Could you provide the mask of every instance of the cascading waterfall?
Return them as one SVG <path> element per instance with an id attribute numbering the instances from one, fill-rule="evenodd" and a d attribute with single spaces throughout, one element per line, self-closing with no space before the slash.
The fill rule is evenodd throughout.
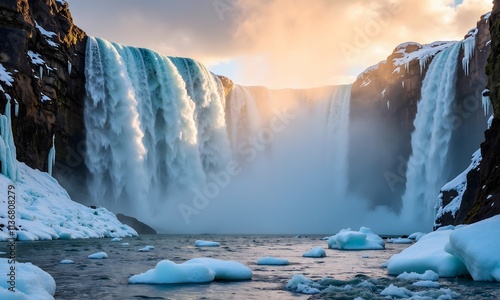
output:
<path id="1" fill-rule="evenodd" d="M 230 101 L 227 104 L 227 118 L 228 130 L 232 151 L 234 157 L 238 157 L 238 147 L 243 143 L 245 138 L 252 135 L 255 136 L 261 127 L 261 117 L 259 113 L 255 99 L 253 95 L 248 88 L 234 84 L 229 96 Z"/>
<path id="2" fill-rule="evenodd" d="M 419 220 L 419 223 L 432 225 L 434 207 L 437 193 L 442 185 L 447 182 L 446 165 L 447 155 L 455 119 L 452 105 L 455 98 L 458 56 L 463 43 L 457 42 L 456 44 L 440 53 L 434 58 L 424 80 L 420 100 L 417 106 L 417 113 L 414 123 L 415 129 L 411 136 L 412 153 L 408 162 L 406 176 L 406 190 L 403 196 L 403 218 L 413 221 Z"/>
<path id="3" fill-rule="evenodd" d="M 205 172 L 215 171 L 224 168 L 230 157 L 228 136 L 227 136 L 224 112 L 224 95 L 220 93 L 219 82 L 214 75 L 209 72 L 203 65 L 189 58 L 170 58 L 174 64 L 185 82 L 188 94 L 195 103 L 196 107 L 194 113 L 198 135 L 197 135 L 200 153 L 203 166 Z"/>
<path id="4" fill-rule="evenodd" d="M 91 174 L 89 188 L 95 200 L 109 205 L 115 201 L 115 207 L 132 209 L 146 203 L 153 207 L 153 200 L 165 198 L 167 192 L 181 191 L 204 182 L 205 176 L 204 169 L 217 168 L 226 159 L 227 147 L 227 140 L 221 100 L 218 96 L 219 87 L 213 83 L 215 79 L 198 66 L 192 68 L 195 72 L 191 81 L 201 85 L 192 89 L 204 91 L 194 96 L 196 104 L 188 94 L 185 82 L 170 59 L 152 51 L 113 44 L 101 39 L 89 37 L 87 45 L 86 70 L 86 79 L 87 99 L 85 109 L 85 123 L 87 134 L 87 145 L 86 164 Z M 204 135 L 201 139 L 197 133 L 201 130 Z"/>

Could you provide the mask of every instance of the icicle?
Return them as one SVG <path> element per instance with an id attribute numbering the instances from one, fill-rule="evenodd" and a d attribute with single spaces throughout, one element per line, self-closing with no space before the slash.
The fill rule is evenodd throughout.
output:
<path id="1" fill-rule="evenodd" d="M 462 60 L 462 67 L 464 71 L 467 76 L 469 75 L 469 66 L 470 60 L 472 57 L 474 53 L 475 47 L 475 37 L 477 33 L 477 29 L 473 30 L 472 30 L 468 33 L 472 34 L 464 40 L 462 42 L 462 47 L 464 51 L 464 56 Z"/>
<path id="2" fill-rule="evenodd" d="M 55 158 L 56 154 L 55 145 L 55 133 L 53 136 L 53 144 L 49 151 L 48 156 L 48 172 L 52 177 L 53 166 L 55 166 Z"/>
<path id="3" fill-rule="evenodd" d="M 71 77 L 72 66 L 71 62 L 68 61 L 68 73 Z"/>
<path id="4" fill-rule="evenodd" d="M 490 91 L 489 89 L 485 89 L 482 93 L 482 105 L 484 113 L 485 116 L 489 115 L 490 108 L 491 102 L 489 95 L 490 95 Z"/>
<path id="5" fill-rule="evenodd" d="M 40 80 L 43 80 L 43 68 L 40 64 L 39 68 Z"/>
<path id="6" fill-rule="evenodd" d="M 11 123 L 11 108 L 10 101 L 7 101 L 5 109 L 5 114 L 0 116 L 0 153 L 1 169 L 1 173 L 11 179 L 11 180 L 16 181 L 18 177 L 18 172 L 16 156 L 16 149 L 13 138 Z"/>
<path id="7" fill-rule="evenodd" d="M 14 98 L 15 103 L 15 107 L 14 111 L 15 113 L 15 117 L 18 117 L 19 111 L 19 102 L 15 99 Z"/>
<path id="8" fill-rule="evenodd" d="M 388 100 L 386 104 L 387 104 L 387 108 L 389 111 L 390 107 L 390 101 Z"/>

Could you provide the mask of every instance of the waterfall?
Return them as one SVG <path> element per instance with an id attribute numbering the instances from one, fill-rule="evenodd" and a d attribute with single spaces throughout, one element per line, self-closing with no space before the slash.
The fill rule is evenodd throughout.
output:
<path id="1" fill-rule="evenodd" d="M 455 99 L 458 56 L 463 43 L 459 42 L 440 53 L 433 59 L 423 83 L 420 101 L 417 106 L 417 114 L 414 121 L 415 129 L 411 137 L 412 153 L 408 162 L 406 174 L 406 190 L 403 196 L 403 217 L 410 221 L 417 221 L 422 224 L 428 224 L 431 228 L 433 217 L 433 209 L 438 191 L 449 179 L 446 170 L 446 163 L 450 140 L 455 123 L 455 116 L 452 109 L 452 105 Z"/>
<path id="2" fill-rule="evenodd" d="M 86 66 L 85 70 L 87 97 L 85 108 L 85 119 L 87 150 L 85 161 L 90 173 L 88 186 L 94 200 L 109 204 L 115 202 L 115 207 L 137 207 L 146 203 L 152 208 L 154 200 L 166 202 L 166 192 L 182 191 L 205 182 L 205 171 L 219 168 L 228 158 L 228 144 L 219 85 L 215 83 L 216 79 L 198 64 L 193 63 L 184 79 L 171 59 L 150 50 L 123 46 L 90 36 L 87 43 Z M 190 81 L 194 85 L 186 87 Z"/>
<path id="3" fill-rule="evenodd" d="M 47 161 L 48 167 L 48 174 L 52 175 L 53 171 L 53 166 L 54 168 L 56 162 L 56 158 L 55 139 L 55 135 L 53 135 L 52 142 L 52 146 L 49 151 L 48 156 L 48 163 Z"/>

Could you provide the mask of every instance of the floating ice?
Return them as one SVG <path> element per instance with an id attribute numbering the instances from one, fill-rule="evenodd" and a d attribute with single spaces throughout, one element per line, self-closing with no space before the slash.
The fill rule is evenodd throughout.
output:
<path id="1" fill-rule="evenodd" d="M 15 294 L 7 289 L 11 286 L 9 271 L 13 265 L 8 264 L 8 259 L 4 258 L 0 258 L 0 279 L 0 299 L 10 299 L 43 300 L 52 299 L 56 289 L 56 284 L 51 275 L 40 268 L 30 263 L 15 262 Z"/>
<path id="2" fill-rule="evenodd" d="M 196 240 L 195 242 L 195 246 L 198 247 L 219 247 L 220 245 L 220 243 L 211 241 L 200 240 Z"/>
<path id="3" fill-rule="evenodd" d="M 118 237 L 114 237 L 116 238 L 111 239 L 111 242 L 118 242 L 122 240 L 122 239 Z"/>
<path id="4" fill-rule="evenodd" d="M 226 280 L 233 281 L 250 280 L 253 274 L 250 268 L 238 262 L 234 261 L 229 261 L 210 258 L 195 258 L 182 263 L 185 265 L 195 264 L 196 265 L 200 264 L 205 266 L 212 271 L 215 275 L 215 280 Z"/>
<path id="5" fill-rule="evenodd" d="M 496 237 L 500 236 L 500 214 L 488 219 L 457 229 L 450 234 L 449 239 L 449 243 L 445 246 L 445 251 L 457 257 L 464 263 L 474 280 L 483 281 L 500 281 L 500 258 L 499 254 L 500 244 L 500 240 Z"/>
<path id="6" fill-rule="evenodd" d="M 411 234 L 407 237 L 410 239 L 417 241 L 427 233 L 420 232 L 416 232 Z"/>
<path id="7" fill-rule="evenodd" d="M 104 252 L 99 252 L 92 254 L 87 257 L 90 259 L 104 259 L 108 258 L 107 254 Z"/>
<path id="8" fill-rule="evenodd" d="M 285 259 L 281 258 L 271 257 L 263 257 L 259 259 L 257 263 L 259 265 L 288 265 L 289 263 L 289 261 Z"/>
<path id="9" fill-rule="evenodd" d="M 324 257 L 326 256 L 326 252 L 322 248 L 318 246 L 319 247 L 315 247 L 312 249 L 303 254 L 303 257 L 308 257 L 317 258 Z"/>
<path id="10" fill-rule="evenodd" d="M 204 283 L 213 281 L 215 277 L 214 273 L 204 265 L 200 264 L 177 264 L 168 260 L 163 260 L 158 262 L 155 268 L 129 278 L 129 283 L 135 284 L 138 283 L 161 284 L 191 283 Z"/>
<path id="11" fill-rule="evenodd" d="M 381 250 L 385 249 L 385 243 L 381 237 L 373 233 L 369 228 L 365 227 L 361 227 L 359 231 L 353 231 L 349 229 L 344 229 L 329 239 L 328 244 L 329 248 L 333 249 L 348 250 Z"/>
<path id="12" fill-rule="evenodd" d="M 439 288 L 440 286 L 440 284 L 438 282 L 426 280 L 422 280 L 424 281 L 418 281 L 411 284 L 414 286 L 420 287 L 435 288 Z"/>
<path id="13" fill-rule="evenodd" d="M 467 270 L 462 262 L 456 257 L 446 252 L 444 248 L 453 230 L 440 230 L 428 234 L 424 236 L 417 242 L 400 253 L 392 256 L 389 260 L 387 264 L 388 273 L 394 275 L 398 275 L 404 272 L 412 272 L 423 273 L 428 270 L 434 271 L 441 277 L 452 277 L 467 274 Z"/>
<path id="14" fill-rule="evenodd" d="M 149 252 L 155 249 L 154 246 L 147 246 L 145 247 L 144 247 L 138 250 L 140 252 Z"/>
<path id="15" fill-rule="evenodd" d="M 387 243 L 400 244 L 411 244 L 413 242 L 412 240 L 408 238 L 403 238 L 400 237 L 396 238 L 391 238 L 387 239 Z"/>
<path id="16" fill-rule="evenodd" d="M 312 284 L 313 286 L 313 280 L 309 279 L 302 274 L 294 274 L 291 280 L 289 280 L 286 286 L 286 289 L 292 290 L 299 293 L 308 294 L 316 294 L 320 292 L 318 288 L 311 287 Z"/>
<path id="17" fill-rule="evenodd" d="M 433 271 L 431 270 L 427 270 L 422 274 L 414 272 L 407 273 L 409 272 L 402 272 L 404 273 L 398 275 L 397 277 L 398 279 L 411 280 L 419 280 L 436 281 L 439 279 L 439 275 Z"/>
<path id="18" fill-rule="evenodd" d="M 62 260 L 61 259 L 60 264 L 72 264 L 75 262 L 71 260 Z"/>

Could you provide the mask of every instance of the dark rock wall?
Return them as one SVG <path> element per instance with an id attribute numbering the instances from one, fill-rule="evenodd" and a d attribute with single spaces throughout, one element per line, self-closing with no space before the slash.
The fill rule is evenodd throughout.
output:
<path id="1" fill-rule="evenodd" d="M 464 196 L 460 210 L 460 214 L 466 214 L 465 223 L 472 223 L 500 214 L 500 0 L 493 0 L 494 6 L 489 21 L 489 27 L 491 34 L 491 51 L 488 58 L 488 64 L 486 68 L 488 79 L 488 88 L 490 91 L 490 97 L 494 112 L 494 118 L 491 127 L 485 133 L 485 141 L 481 144 L 482 160 L 479 167 L 479 172 L 470 176 L 477 176 L 472 180 L 477 180 L 480 184 L 468 186 L 466 191 L 468 197 Z"/>
<path id="2" fill-rule="evenodd" d="M 75 170 L 83 167 L 82 160 L 76 162 L 72 154 L 83 147 L 84 140 L 83 125 L 83 100 L 85 93 L 85 83 L 84 74 L 86 34 L 74 25 L 67 5 L 53 0 L 5 0 L 0 2 L 0 62 L 14 77 L 13 87 L 3 87 L 11 97 L 12 113 L 14 117 L 15 100 L 19 102 L 19 116 L 12 119 L 14 138 L 17 149 L 17 159 L 34 168 L 47 171 L 48 152 L 52 146 L 52 138 L 55 133 L 56 155 L 56 167 L 54 172 L 60 179 L 64 179 Z M 36 52 L 45 63 L 40 66 L 32 61 L 27 51 Z M 0 111 L 3 112 L 7 98 L 0 92 Z M 55 33 L 53 37 L 48 37 L 37 27 L 36 23 L 46 31 Z M 51 99 L 49 101 L 41 101 L 42 93 Z M 43 73 L 40 79 L 40 67 Z M 57 47 L 49 44 L 56 43 Z"/>

